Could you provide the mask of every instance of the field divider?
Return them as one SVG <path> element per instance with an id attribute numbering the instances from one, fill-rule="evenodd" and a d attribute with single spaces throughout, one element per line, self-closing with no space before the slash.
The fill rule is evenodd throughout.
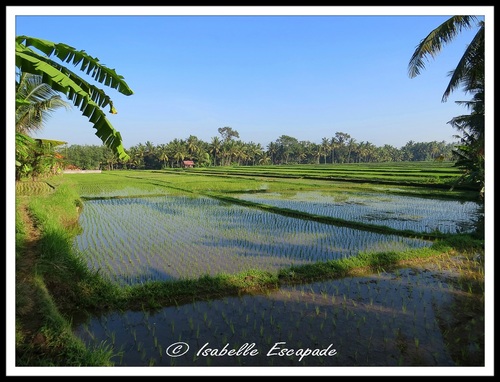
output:
<path id="1" fill-rule="evenodd" d="M 198 169 L 184 170 L 181 172 L 177 170 L 170 170 L 153 170 L 152 172 L 165 174 L 186 175 L 193 175 L 204 176 L 211 175 L 223 178 L 238 178 L 256 180 L 260 178 L 272 178 L 296 180 L 304 179 L 305 180 L 311 180 L 335 182 L 335 181 L 360 184 L 366 183 L 371 184 L 376 184 L 392 186 L 414 187 L 423 190 L 445 190 L 449 191 L 456 190 L 471 192 L 475 191 L 474 187 L 465 185 L 457 185 L 445 183 L 425 182 L 415 182 L 405 181 L 400 179 L 396 180 L 386 180 L 379 178 L 347 177 L 325 176 L 298 174 L 284 174 L 261 172 L 256 172 L 251 170 L 245 171 L 227 170 L 229 171 Z M 456 195 L 441 194 L 439 198 L 448 198 L 457 199 Z M 475 196 L 460 197 L 466 200 L 477 200 Z M 407 195 L 407 192 L 396 192 L 396 194 Z M 429 197 L 433 198 L 435 195 L 430 194 Z M 427 197 L 420 194 L 421 197 Z"/>
<path id="2" fill-rule="evenodd" d="M 449 235 L 439 232 L 431 232 L 424 233 L 411 230 L 401 230 L 385 226 L 367 223 L 357 222 L 328 216 L 313 214 L 301 211 L 279 207 L 261 203 L 257 203 L 236 198 L 219 193 L 207 191 L 208 192 L 197 191 L 175 186 L 162 181 L 157 182 L 147 178 L 134 176 L 130 178 L 138 179 L 137 178 L 145 180 L 154 185 L 168 188 L 186 193 L 204 196 L 234 204 L 258 209 L 285 216 L 314 221 L 337 226 L 351 228 L 371 232 L 389 235 L 395 235 L 410 238 L 434 241 L 440 239 L 447 237 Z"/>
<path id="3" fill-rule="evenodd" d="M 278 207 L 266 204 L 252 202 L 232 197 L 214 193 L 202 193 L 206 196 L 220 200 L 248 207 L 255 208 L 285 216 L 298 218 L 328 224 L 378 233 L 390 235 L 395 235 L 426 240 L 431 240 L 431 241 L 443 238 L 447 235 L 440 233 L 425 233 L 409 230 L 400 230 L 389 227 L 366 223 L 356 222 L 328 216 L 313 214 L 286 208 Z"/>
<path id="4" fill-rule="evenodd" d="M 284 208 L 273 206 L 267 204 L 257 203 L 236 198 L 213 192 L 205 192 L 195 191 L 171 185 L 165 182 L 160 183 L 149 181 L 149 183 L 155 185 L 173 189 L 184 192 L 208 197 L 230 203 L 266 211 L 284 216 L 314 221 L 337 226 L 390 235 L 395 235 L 410 238 L 428 240 L 433 241 L 447 237 L 447 235 L 439 232 L 425 233 L 409 230 L 400 230 L 390 227 L 373 224 L 351 221 L 333 217 L 308 213 L 291 209 Z M 147 178 L 140 178 L 148 180 Z"/>
<path id="5" fill-rule="evenodd" d="M 441 243 L 432 247 L 408 250 L 401 252 L 388 252 L 368 253 L 361 251 L 355 256 L 339 259 L 320 261 L 310 264 L 294 265 L 274 272 L 251 269 L 235 274 L 220 273 L 216 275 L 203 275 L 197 278 L 161 281 L 152 281 L 142 284 L 124 287 L 120 287 L 120 292 L 113 302 L 109 301 L 108 309 L 117 308 L 133 310 L 160 309 L 169 306 L 178 306 L 199 301 L 205 301 L 227 297 L 249 295 L 259 295 L 288 286 L 341 278 L 361 276 L 377 272 L 385 272 L 405 266 L 406 262 L 417 262 L 434 257 L 448 257 L 453 255 L 454 251 L 447 243 Z"/>
<path id="6" fill-rule="evenodd" d="M 371 183 L 426 188 L 450 189 L 452 188 L 466 190 L 474 190 L 474 187 L 465 185 L 455 185 L 446 183 L 426 182 L 416 182 L 401 180 L 403 179 L 392 180 L 374 177 L 372 179 L 365 177 L 348 176 L 325 175 L 288 174 L 269 173 L 265 172 L 229 170 L 230 171 L 212 171 L 203 169 L 202 171 L 198 170 L 183 170 L 187 174 L 196 174 L 205 175 L 209 174 L 222 176 L 237 176 L 246 177 L 253 176 L 290 179 L 306 179 L 313 180 L 336 181 L 356 183 Z M 382 176 L 392 177 L 405 175 L 403 174 L 391 174 L 387 173 Z M 177 174 L 182 174 L 178 171 L 168 170 L 161 170 L 164 172 L 169 172 Z"/>

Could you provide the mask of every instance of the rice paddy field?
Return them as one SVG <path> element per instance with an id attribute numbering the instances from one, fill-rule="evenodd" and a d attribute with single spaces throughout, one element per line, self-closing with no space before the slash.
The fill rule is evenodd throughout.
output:
<path id="1" fill-rule="evenodd" d="M 406 270 L 394 274 L 382 273 L 366 277 L 347 278 L 282 288 L 262 295 L 231 297 L 164 308 L 158 311 L 135 311 L 115 312 L 95 318 L 79 326 L 77 334 L 89 344 L 106 339 L 117 349 L 115 363 L 125 366 L 379 366 L 455 366 L 454 361 L 445 346 L 440 323 L 458 292 L 441 272 Z M 472 338 L 470 351 L 481 354 L 481 345 Z M 234 355 L 224 354 L 224 349 L 234 351 Z"/>
<path id="2" fill-rule="evenodd" d="M 418 167 L 348 166 L 335 168 L 298 166 L 198 169 L 175 171 L 116 171 L 97 174 L 64 174 L 64 182 L 71 182 L 78 190 L 83 202 L 79 223 L 81 230 L 74 240 L 74 249 L 91 270 L 123 288 L 139 285 L 253 271 L 293 273 L 296 267 L 364 255 L 401 252 L 429 248 L 442 236 L 472 232 L 484 214 L 481 205 L 468 190 L 451 190 L 442 186 L 458 175 L 454 169 L 442 164 L 431 164 L 428 168 Z M 448 346 L 454 314 L 468 304 L 470 295 L 464 294 L 455 273 L 440 262 L 432 262 L 422 267 L 381 269 L 356 276 L 285 285 L 258 293 L 236 295 L 173 305 L 155 309 L 113 311 L 90 317 L 75 317 L 75 334 L 91 347 L 104 342 L 114 347 L 116 366 L 463 366 Z M 484 364 L 484 322 L 474 322 L 461 359 L 469 359 L 473 366 Z M 396 182 L 408 174 L 407 182 Z"/>

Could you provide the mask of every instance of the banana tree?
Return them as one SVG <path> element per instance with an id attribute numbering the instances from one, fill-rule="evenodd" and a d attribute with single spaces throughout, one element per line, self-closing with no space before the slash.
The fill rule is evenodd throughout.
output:
<path id="1" fill-rule="evenodd" d="M 40 139 L 34 139 L 23 133 L 16 132 L 16 182 L 23 178 L 32 177 L 34 181 L 39 176 L 56 173 L 56 171 L 62 167 L 62 155 L 54 150 L 56 147 L 67 143 L 63 141 Z"/>
<path id="2" fill-rule="evenodd" d="M 80 65 L 80 70 L 90 76 L 96 81 L 116 90 L 122 94 L 129 96 L 134 94 L 121 75 L 117 74 L 115 70 L 100 64 L 98 59 L 90 56 L 84 51 L 79 51 L 68 45 L 27 36 L 16 36 L 16 66 L 20 73 L 30 73 L 42 76 L 42 80 L 53 89 L 66 95 L 71 102 L 88 118 L 96 130 L 95 134 L 101 139 L 104 144 L 114 152 L 120 160 L 128 160 L 129 156 L 124 149 L 121 134 L 112 126 L 102 108 L 109 107 L 109 113 L 113 114 L 117 113 L 110 98 L 102 89 L 90 84 L 85 80 L 63 65 L 51 59 L 51 57 L 56 57 L 63 62 L 76 66 Z M 41 54 L 30 48 L 35 47 Z"/>
<path id="3" fill-rule="evenodd" d="M 34 139 L 22 133 L 16 132 L 15 139 L 15 149 L 16 181 L 21 180 L 22 176 L 26 175 L 30 172 L 31 168 L 29 164 L 28 165 L 28 160 L 31 154 L 31 148 L 35 143 Z"/>

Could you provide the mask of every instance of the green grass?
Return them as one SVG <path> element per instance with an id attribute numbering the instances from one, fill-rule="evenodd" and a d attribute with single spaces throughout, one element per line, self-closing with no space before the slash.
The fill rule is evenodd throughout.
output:
<path id="1" fill-rule="evenodd" d="M 222 297 L 274 290 L 284 285 L 357 275 L 369 272 L 392 269 L 412 263 L 431 262 L 446 264 L 447 259 L 459 253 L 476 253 L 484 250 L 484 241 L 469 235 L 449 235 L 441 238 L 430 248 L 415 249 L 402 252 L 361 253 L 355 257 L 287 268 L 274 272 L 252 270 L 236 274 L 221 274 L 214 276 L 203 276 L 196 279 L 146 283 L 142 285 L 119 287 L 104 280 L 96 273 L 90 271 L 72 251 L 72 240 L 79 231 L 77 220 L 82 207 L 80 196 L 84 190 L 112 193 L 130 186 L 131 182 L 146 195 L 164 187 L 169 193 L 176 189 L 199 193 L 217 192 L 219 197 L 228 192 L 262 190 L 263 184 L 271 190 L 331 187 L 331 182 L 301 179 L 274 179 L 224 177 L 189 175 L 184 171 L 174 174 L 163 172 L 120 171 L 100 174 L 79 174 L 54 177 L 47 181 L 50 187 L 22 185 L 16 199 L 16 365 L 22 366 L 110 366 L 114 350 L 105 342 L 90 350 L 71 333 L 71 317 L 76 311 L 90 313 L 128 309 L 156 309 L 167 306 Z M 484 274 L 477 270 L 463 269 L 462 286 L 476 293 L 485 293 L 480 287 Z M 381 185 L 343 184 L 339 187 L 355 190 Z M 320 167 L 311 166 L 307 171 L 321 171 Z M 402 192 L 414 192 L 415 188 L 402 188 Z M 444 189 L 436 189 L 432 192 L 447 194 Z M 290 168 L 276 170 L 290 174 Z M 436 170 L 445 171 L 446 167 L 436 166 Z M 38 192 L 41 188 L 51 192 Z M 450 330 L 449 341 L 454 333 Z M 29 226 L 32 221 L 36 227 Z"/>
<path id="2" fill-rule="evenodd" d="M 64 314 L 63 309 L 69 307 L 76 309 L 81 303 L 86 304 L 84 289 L 86 282 L 94 295 L 99 288 L 86 269 L 71 253 L 70 244 L 75 231 L 73 223 L 77 217 L 76 195 L 63 186 L 60 190 L 46 196 L 33 197 L 28 200 L 21 198 L 16 199 L 16 240 L 19 244 L 16 249 L 16 365 L 21 366 L 92 366 L 111 365 L 109 360 L 113 355 L 111 350 L 105 343 L 93 349 L 87 348 L 79 339 L 74 336 L 69 318 Z M 101 297 L 105 290 L 100 290 Z M 36 227 L 32 227 L 30 223 L 34 223 Z"/>
<path id="3" fill-rule="evenodd" d="M 460 177 L 461 173 L 459 169 L 453 166 L 453 162 L 394 162 L 392 163 L 356 163 L 342 164 L 300 165 L 263 166 L 239 167 L 221 167 L 195 168 L 184 171 L 192 173 L 217 174 L 270 177 L 275 178 L 298 178 L 313 179 L 359 181 L 393 184 L 430 186 L 442 188 L 449 188 Z"/>

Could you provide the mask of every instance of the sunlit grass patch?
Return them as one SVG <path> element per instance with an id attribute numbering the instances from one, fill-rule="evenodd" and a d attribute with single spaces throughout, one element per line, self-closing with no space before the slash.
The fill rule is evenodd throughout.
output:
<path id="1" fill-rule="evenodd" d="M 48 181 L 55 191 L 30 200 L 30 212 L 42 234 L 38 247 L 43 252 L 32 267 L 44 296 L 39 306 L 39 294 L 25 284 L 17 289 L 21 296 L 17 299 L 23 320 L 29 316 L 30 307 L 36 306 L 49 324 L 36 339 L 58 351 L 40 356 L 40 347 L 29 348 L 30 337 L 21 322 L 15 332 L 19 350 L 27 350 L 23 363 L 92 364 L 109 365 L 111 358 L 116 365 L 161 366 L 430 366 L 480 365 L 484 360 L 484 239 L 481 234 L 435 235 L 430 241 L 415 233 L 388 229 L 382 225 L 343 226 L 340 220 L 322 221 L 321 208 L 310 216 L 294 207 L 280 209 L 259 203 L 239 204 L 234 199 L 238 194 L 261 195 L 294 191 L 288 201 L 303 193 L 302 203 L 316 203 L 313 191 L 325 197 L 336 197 L 326 204 L 343 203 L 353 209 L 375 203 L 391 203 L 394 197 L 418 193 L 417 187 L 330 181 L 299 176 L 275 178 L 270 175 L 193 175 L 188 172 L 113 171 L 108 173 L 68 175 Z M 168 357 L 165 350 L 176 341 L 186 341 L 194 351 L 209 341 L 212 347 L 239 346 L 254 342 L 262 353 L 279 340 L 295 348 L 334 346 L 339 351 L 336 357 L 259 357 L 217 357 L 191 353 L 184 359 Z M 20 250 L 30 235 L 25 226 L 15 221 Z M 76 312 L 73 317 L 78 336 L 76 340 L 66 330 L 65 320 Z M 359 200 L 368 194 L 374 196 L 373 200 Z M 411 212 L 409 222 L 421 215 Z"/>
<path id="2" fill-rule="evenodd" d="M 54 191 L 53 187 L 50 186 L 47 182 L 41 181 L 16 181 L 15 186 L 16 196 L 26 196 L 41 195 L 50 193 Z"/>

